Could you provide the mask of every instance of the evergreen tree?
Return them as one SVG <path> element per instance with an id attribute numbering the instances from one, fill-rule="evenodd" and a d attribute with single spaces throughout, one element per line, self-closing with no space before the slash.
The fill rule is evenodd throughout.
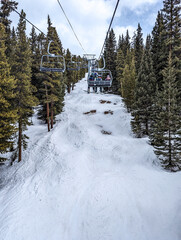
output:
<path id="1" fill-rule="evenodd" d="M 62 111 L 63 105 L 64 96 L 65 88 L 64 82 L 63 73 L 52 72 L 50 73 L 44 73 L 44 79 L 43 83 L 44 87 L 44 91 L 41 100 L 42 108 L 39 113 L 40 118 L 45 121 L 47 122 L 48 117 L 49 119 L 48 112 L 49 105 L 50 103 L 51 121 L 51 128 L 53 128 L 53 123 L 56 115 Z M 63 55 L 62 48 L 62 44 L 58 36 L 56 29 L 53 27 L 49 16 L 48 17 L 48 28 L 47 41 L 45 46 L 47 47 L 50 41 L 53 41 L 50 46 L 50 53 L 57 55 Z"/>
<path id="2" fill-rule="evenodd" d="M 37 44 L 37 35 L 35 31 L 35 29 L 36 28 L 32 27 L 32 30 L 30 34 L 30 46 L 32 53 L 32 54 L 36 54 Z"/>
<path id="3" fill-rule="evenodd" d="M 177 99 L 178 91 L 176 83 L 176 72 L 174 67 L 173 67 L 171 54 L 170 52 L 169 58 L 168 67 L 165 68 L 163 72 L 164 80 L 163 87 L 163 91 L 157 91 L 157 96 L 156 101 L 154 107 L 154 114 L 155 114 L 151 129 L 150 140 L 151 144 L 154 146 L 156 155 L 158 155 L 162 165 L 167 169 L 174 171 L 181 169 L 181 121 L 178 102 Z"/>
<path id="4" fill-rule="evenodd" d="M 81 77 L 80 76 L 80 70 L 76 70 L 78 71 L 71 71 L 73 81 L 72 82 L 71 87 L 72 85 L 72 90 L 74 90 L 75 83 L 77 83 L 78 79 L 79 81 Z M 75 56 L 71 59 L 76 62 L 80 62 L 80 57 L 77 57 Z"/>
<path id="5" fill-rule="evenodd" d="M 117 53 L 116 68 L 117 79 L 119 83 L 119 92 L 121 95 L 122 97 L 123 95 L 123 78 L 124 62 L 124 55 L 122 50 L 120 49 L 122 48 L 119 48 Z"/>
<path id="6" fill-rule="evenodd" d="M 120 92 L 123 97 L 123 90 L 124 92 L 123 85 L 123 73 L 124 67 L 127 72 L 128 70 L 131 75 L 132 70 L 135 71 L 131 65 L 132 64 L 132 60 L 134 61 L 132 53 L 133 53 L 133 49 L 132 51 L 131 46 L 129 34 L 128 29 L 126 32 L 126 36 L 122 35 L 123 36 L 119 37 L 117 55 L 116 66 L 116 70 L 117 78 L 119 89 L 119 94 Z M 124 80 L 126 77 L 127 76 L 124 76 Z M 126 64 L 128 66 L 125 68 Z M 132 80 L 129 81 L 132 82 Z M 130 93 L 131 95 L 133 94 L 131 93 Z M 135 83 L 135 80 L 134 81 Z"/>
<path id="7" fill-rule="evenodd" d="M 165 23 L 166 27 L 167 43 L 167 44 L 169 47 L 169 51 L 173 50 L 172 51 L 172 55 L 176 55 L 175 54 L 178 56 L 179 53 L 177 48 L 176 47 L 180 48 L 180 28 L 181 24 L 180 13 L 181 8 L 180 5 L 180 0 L 165 0 L 163 1 L 164 5 L 163 10 Z M 175 56 L 171 56 L 173 57 Z"/>
<path id="8" fill-rule="evenodd" d="M 11 20 L 9 18 L 10 14 L 13 10 L 13 8 L 16 9 L 18 4 L 16 1 L 1 1 L 0 16 L 0 22 L 4 25 L 5 29 L 6 36 L 5 43 L 6 49 L 5 53 L 9 60 L 11 53 L 11 52 L 13 49 L 11 45 L 11 30 L 10 26 L 11 24 Z"/>
<path id="9" fill-rule="evenodd" d="M 119 88 L 119 84 L 116 78 L 116 41 L 115 34 L 113 30 L 112 28 L 107 39 L 106 40 L 105 48 L 104 51 L 104 55 L 106 64 L 106 68 L 110 70 L 112 72 L 113 80 L 112 87 L 112 91 L 115 93 L 117 93 Z"/>
<path id="10" fill-rule="evenodd" d="M 152 53 L 153 67 L 156 78 L 157 83 L 159 92 L 161 89 L 162 91 L 163 81 L 163 76 L 162 71 L 166 66 L 168 56 L 167 52 L 168 52 L 165 40 L 166 40 L 165 33 L 166 33 L 166 29 L 165 26 L 162 12 L 158 12 L 158 13 L 155 25 L 152 32 Z"/>
<path id="11" fill-rule="evenodd" d="M 51 73 L 50 76 L 50 83 L 52 84 L 49 90 L 50 90 L 51 108 L 51 113 L 53 109 L 54 115 L 55 116 L 60 113 L 61 113 L 63 106 L 64 95 L 65 89 L 65 85 L 63 75 L 63 73 Z M 48 29 L 48 36 L 50 40 L 52 38 L 54 42 L 51 45 L 51 47 L 50 52 L 51 52 L 58 55 L 63 55 L 62 48 L 62 44 L 59 38 L 56 30 L 54 27 L 50 26 Z"/>
<path id="12" fill-rule="evenodd" d="M 45 48 L 45 37 L 42 33 L 38 35 L 36 34 L 35 29 L 33 26 L 30 34 L 29 43 L 30 41 L 31 55 L 32 63 L 31 70 L 32 74 L 31 79 L 31 83 L 35 86 L 37 90 L 35 94 L 36 98 L 37 97 L 40 101 L 42 96 L 43 91 L 42 90 L 44 87 L 43 83 L 44 79 L 44 73 L 40 72 L 40 67 L 41 57 L 43 54 L 47 54 Z"/>
<path id="13" fill-rule="evenodd" d="M 124 43 L 124 47 L 123 52 L 124 50 L 124 55 L 126 58 L 127 52 L 128 50 L 129 52 L 130 48 L 130 39 L 129 32 L 127 29 L 125 38 Z"/>
<path id="14" fill-rule="evenodd" d="M 134 55 L 132 51 L 128 50 L 127 51 L 127 56 L 125 61 L 125 65 L 122 76 L 123 76 L 122 81 L 122 96 L 127 107 L 128 111 L 131 111 L 133 105 L 134 99 L 135 85 L 135 81 L 136 77 L 135 68 Z"/>
<path id="15" fill-rule="evenodd" d="M 18 109 L 18 161 L 22 161 L 22 147 L 26 148 L 27 144 L 26 140 L 28 137 L 23 133 L 31 123 L 29 119 L 33 112 L 32 107 L 37 104 L 37 100 L 33 95 L 33 91 L 34 93 L 35 89 L 31 84 L 31 51 L 29 45 L 29 41 L 28 41 L 25 33 L 26 27 L 25 14 L 22 9 L 21 14 L 21 16 L 18 24 L 17 33 L 17 40 L 16 51 L 14 57 L 15 59 L 13 69 L 13 73 L 17 81 L 16 86 L 16 95 L 15 102 Z"/>
<path id="16" fill-rule="evenodd" d="M 172 50 L 172 61 L 175 66 L 177 86 L 179 90 L 179 102 L 181 106 L 181 80 L 180 82 L 181 76 L 181 30 L 180 32 L 181 24 L 180 11 L 181 9 L 180 0 L 166 0 L 162 2 L 164 3 L 163 11 L 166 30 L 165 35 L 166 39 L 167 51 L 167 57 L 170 50 L 171 52 Z"/>
<path id="17" fill-rule="evenodd" d="M 138 26 L 135 37 L 134 42 L 135 57 L 135 61 L 136 73 L 138 76 L 140 65 L 141 67 L 141 63 L 143 52 L 143 38 L 142 29 L 139 23 Z"/>
<path id="18" fill-rule="evenodd" d="M 11 101 L 15 99 L 15 92 L 14 94 L 15 87 L 15 83 L 16 83 L 14 78 L 10 76 L 10 67 L 7 61 L 7 58 L 5 54 L 6 47 L 5 46 L 5 30 L 4 26 L 1 22 L 0 25 L 0 34 L 1 32 L 0 39 L 0 110 L 0 152 L 1 154 L 5 153 L 9 151 L 13 148 L 13 144 L 14 140 L 13 137 L 16 131 L 15 122 L 16 124 L 17 116 L 17 110 L 12 107 Z M 0 156 L 0 161 L 6 160 L 7 159 Z"/>
<path id="19" fill-rule="evenodd" d="M 44 87 L 43 83 L 45 76 L 45 74 L 41 72 L 40 71 L 40 64 L 42 55 L 47 54 L 47 50 L 45 46 L 45 36 L 41 33 L 38 35 L 37 36 L 32 27 L 32 31 L 30 35 L 30 42 L 32 57 L 32 75 L 31 80 L 32 84 L 36 87 L 37 91 L 35 94 L 35 95 L 39 100 L 40 101 L 42 100 L 42 96 L 44 93 Z"/>
<path id="20" fill-rule="evenodd" d="M 130 45 L 133 50 L 135 47 L 135 43 L 136 35 L 136 31 L 134 31 L 133 34 L 133 36 L 131 40 L 131 44 Z"/>
<path id="21" fill-rule="evenodd" d="M 65 77 L 65 81 L 67 88 L 67 92 L 69 93 L 71 92 L 71 88 L 73 81 L 73 76 L 71 71 L 70 70 L 66 70 Z M 71 51 L 70 53 L 69 49 L 67 49 L 66 56 L 65 55 L 66 65 L 71 61 Z"/>
<path id="22" fill-rule="evenodd" d="M 133 116 L 132 125 L 133 130 L 137 136 L 137 137 L 141 137 L 144 135 L 148 135 L 149 133 L 149 128 L 151 120 L 152 112 L 152 108 L 156 87 L 156 81 L 154 73 L 152 64 L 151 51 L 151 38 L 152 37 L 148 36 L 146 42 L 146 46 L 143 55 L 140 68 L 136 82 L 135 99 L 134 106 L 134 110 L 132 113 Z"/>
<path id="23" fill-rule="evenodd" d="M 38 74 L 40 70 L 39 71 L 40 59 L 40 54 L 38 54 L 38 45 L 37 47 L 38 42 L 37 35 L 35 31 L 35 29 L 36 28 L 32 27 L 32 31 L 31 31 L 29 40 L 30 44 L 30 46 L 32 57 L 32 84 L 37 87 L 37 89 L 39 88 L 38 84 L 39 82 L 37 78 L 37 74 Z M 38 93 L 38 91 L 36 92 Z M 38 94 L 36 95 L 38 96 Z"/>
<path id="24" fill-rule="evenodd" d="M 11 50 L 9 56 L 9 63 L 11 67 L 14 65 L 14 57 L 16 49 L 17 39 L 16 33 L 14 28 L 13 26 L 11 33 Z"/>
<path id="25" fill-rule="evenodd" d="M 120 50 L 120 48 L 123 52 L 124 46 L 124 38 L 123 33 L 121 36 L 119 35 L 118 45 L 117 50 Z"/>
<path id="26" fill-rule="evenodd" d="M 11 32 L 11 49 L 9 57 L 9 63 L 11 68 L 10 73 L 13 77 L 13 75 L 14 67 L 13 67 L 15 63 L 15 58 L 14 58 L 16 50 L 17 38 L 16 33 L 14 27 L 13 28 Z M 14 99 L 11 99 L 11 105 L 15 107 L 13 108 L 16 108 L 14 101 Z"/>
<path id="27" fill-rule="evenodd" d="M 85 57 L 81 58 L 80 59 L 81 63 L 80 74 L 80 79 L 84 78 L 88 68 L 88 62 L 83 58 Z M 104 64 L 101 65 L 101 60 L 100 61 L 100 67 Z M 102 62 L 103 64 L 103 60 Z"/>

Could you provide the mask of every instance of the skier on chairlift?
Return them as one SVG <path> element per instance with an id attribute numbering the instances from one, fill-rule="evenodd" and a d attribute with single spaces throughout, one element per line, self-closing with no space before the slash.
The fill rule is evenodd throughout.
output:
<path id="1" fill-rule="evenodd" d="M 108 74 L 105 80 L 106 80 L 110 81 L 111 79 L 109 74 Z"/>

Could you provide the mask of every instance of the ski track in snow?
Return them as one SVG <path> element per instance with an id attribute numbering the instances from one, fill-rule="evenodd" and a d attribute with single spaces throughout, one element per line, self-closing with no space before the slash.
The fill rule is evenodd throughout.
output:
<path id="1" fill-rule="evenodd" d="M 0 191 L 0 240 L 131 240 L 181 240 L 181 173 L 167 173 L 154 164 L 155 157 L 152 147 L 147 143 L 148 139 L 137 139 L 132 136 L 130 125 L 131 116 L 126 112 L 121 97 L 109 94 L 93 93 L 86 94 L 87 84 L 85 78 L 77 84 L 73 92 L 65 97 L 65 103 L 64 112 L 57 117 L 58 121 L 53 130 L 48 134 L 46 127 L 37 120 L 36 113 L 33 119 L 34 125 L 27 130 L 30 137 L 28 149 L 23 154 L 23 162 L 8 170 L 8 174 L 2 173 L 4 180 L 4 185 Z M 111 101 L 111 103 L 100 104 L 100 100 Z M 110 109 L 114 114 L 103 114 Z M 83 114 L 91 111 L 96 109 L 96 113 Z M 102 131 L 112 134 L 103 134 Z"/>

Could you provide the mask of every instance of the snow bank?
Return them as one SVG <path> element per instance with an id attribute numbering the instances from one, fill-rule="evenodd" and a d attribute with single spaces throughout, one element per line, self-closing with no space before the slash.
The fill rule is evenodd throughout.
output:
<path id="1" fill-rule="evenodd" d="M 137 139 L 132 136 L 130 125 L 131 116 L 126 112 L 121 97 L 109 94 L 94 93 L 86 94 L 87 84 L 85 78 L 76 85 L 74 92 L 65 96 L 65 103 L 64 112 L 57 117 L 58 121 L 53 131 L 47 133 L 46 127 L 37 120 L 36 115 L 32 118 L 34 125 L 29 128 L 27 133 L 30 137 L 29 147 L 24 153 L 24 161 L 10 170 L 8 174 L 4 172 L 4 186 L 0 191 L 0 239 L 7 240 L 91 240 L 181 240 L 181 173 L 167 173 L 154 164 L 155 158 L 152 147 L 148 145 L 147 139 Z"/>

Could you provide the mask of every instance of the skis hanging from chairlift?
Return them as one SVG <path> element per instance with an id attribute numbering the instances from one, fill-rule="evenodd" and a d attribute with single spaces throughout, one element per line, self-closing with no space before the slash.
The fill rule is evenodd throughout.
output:
<path id="1" fill-rule="evenodd" d="M 51 53 L 50 52 L 50 46 L 53 41 L 54 40 L 51 40 L 48 45 L 47 52 L 49 54 L 44 55 L 43 54 L 41 58 L 40 71 L 43 72 L 64 72 L 66 69 L 65 59 L 62 55 L 58 55 Z"/>

